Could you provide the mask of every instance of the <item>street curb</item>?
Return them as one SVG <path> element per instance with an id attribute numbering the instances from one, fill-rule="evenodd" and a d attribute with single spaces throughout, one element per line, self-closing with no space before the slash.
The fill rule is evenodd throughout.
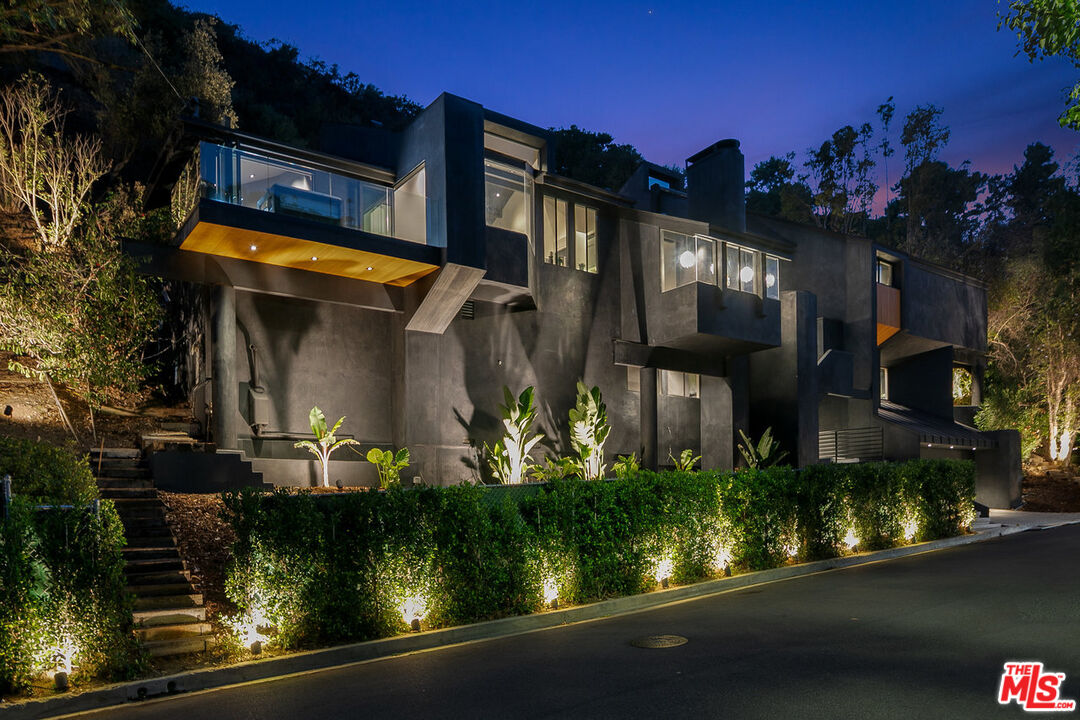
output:
<path id="1" fill-rule="evenodd" d="M 226 667 L 197 670 L 168 676 L 111 685 L 77 694 L 63 695 L 0 706 L 0 718 L 16 720 L 36 720 L 102 709 L 127 703 L 167 697 L 332 668 L 464 643 L 493 639 L 635 612 L 757 585 L 796 578 L 830 570 L 847 568 L 975 543 L 1043 527 L 1003 526 L 972 534 L 885 550 L 754 572 L 558 610 L 507 618 L 246 662 Z"/>

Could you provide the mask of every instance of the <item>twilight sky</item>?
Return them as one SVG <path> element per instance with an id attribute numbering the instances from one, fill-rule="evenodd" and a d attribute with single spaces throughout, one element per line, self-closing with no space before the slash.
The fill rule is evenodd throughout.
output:
<path id="1" fill-rule="evenodd" d="M 518 2 L 479 0 L 464 4 L 417 0 L 308 0 L 179 0 L 190 10 L 215 13 L 258 41 L 277 38 L 298 46 L 303 57 L 314 56 L 353 72 L 389 94 L 403 94 L 425 106 L 445 90 L 540 126 L 577 126 L 611 133 L 618 142 L 634 144 L 652 162 L 682 165 L 685 158 L 720 138 L 739 138 L 748 166 L 770 156 L 819 144 L 840 126 L 876 120 L 875 108 L 893 94 L 898 108 L 891 135 L 895 142 L 904 116 L 914 105 L 932 102 L 942 107 L 953 137 L 942 157 L 954 165 L 968 159 L 983 172 L 1006 172 L 1022 161 L 1023 148 L 1036 139 L 1052 145 L 1063 163 L 1080 151 L 1080 134 L 1056 126 L 1065 93 L 1077 79 L 1077 71 L 1058 59 L 1034 64 L 1017 55 L 1014 34 L 996 31 L 997 0 L 910 0 L 890 3 L 862 0 L 768 0 L 673 2 L 633 0 Z M 901 158 L 896 156 L 889 174 L 894 183 Z"/>

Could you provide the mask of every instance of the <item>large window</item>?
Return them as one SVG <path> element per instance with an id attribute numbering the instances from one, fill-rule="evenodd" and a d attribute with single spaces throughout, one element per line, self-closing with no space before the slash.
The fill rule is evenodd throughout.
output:
<path id="1" fill-rule="evenodd" d="M 592 273 L 598 272 L 596 222 L 597 210 L 576 204 L 575 209 L 575 261 L 577 269 Z"/>
<path id="2" fill-rule="evenodd" d="M 666 230 L 661 230 L 661 291 L 668 291 L 694 282 L 719 285 L 722 275 L 723 282 L 722 287 L 742 292 L 759 294 L 771 299 L 779 299 L 780 289 L 780 258 L 755 250 L 701 235 L 692 235 Z"/>
<path id="3" fill-rule="evenodd" d="M 572 210 L 570 201 L 545 195 L 543 203 L 544 231 L 543 259 L 546 263 L 583 270 L 594 274 L 598 272 L 598 253 L 597 212 L 595 208 L 579 205 L 573 205 Z M 574 238 L 572 246 L 568 243 L 571 231 Z"/>
<path id="4" fill-rule="evenodd" d="M 771 256 L 766 256 L 765 261 L 765 297 L 779 300 L 780 285 L 779 284 L 779 267 L 780 263 L 778 258 Z"/>
<path id="5" fill-rule="evenodd" d="M 568 201 L 548 196 L 544 198 L 544 261 L 548 263 L 566 267 L 569 262 L 568 233 Z"/>
<path id="6" fill-rule="evenodd" d="M 662 291 L 667 291 L 694 282 L 716 284 L 716 241 L 710 238 L 695 236 L 664 230 L 661 234 L 661 277 Z"/>
<path id="7" fill-rule="evenodd" d="M 523 163 L 517 166 L 490 158 L 485 160 L 486 202 L 486 224 L 531 237 L 532 199 L 533 180 L 531 170 Z"/>
<path id="8" fill-rule="evenodd" d="M 700 378 L 698 374 L 667 370 L 660 370 L 660 389 L 662 395 L 692 398 L 698 398 L 700 393 Z"/>
<path id="9" fill-rule="evenodd" d="M 878 260 L 877 263 L 876 274 L 878 283 L 888 286 L 892 286 L 893 282 L 893 264 L 884 260 Z"/>

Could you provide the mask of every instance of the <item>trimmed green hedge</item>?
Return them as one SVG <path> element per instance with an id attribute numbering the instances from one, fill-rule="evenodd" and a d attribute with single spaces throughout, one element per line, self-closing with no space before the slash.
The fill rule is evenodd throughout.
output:
<path id="1" fill-rule="evenodd" d="M 124 591 L 123 529 L 112 501 L 102 500 L 96 514 L 92 504 L 98 494 L 85 462 L 71 452 L 35 443 L 0 438 L 0 472 L 13 474 L 13 500 L 7 521 L 0 519 L 0 694 L 26 687 L 33 677 L 58 667 L 58 653 L 66 651 L 75 668 L 74 678 L 99 676 L 117 679 L 132 675 L 140 666 L 140 653 L 134 637 L 130 599 Z M 75 504 L 76 510 L 37 510 L 39 504 Z"/>
<path id="2" fill-rule="evenodd" d="M 411 617 L 421 617 L 427 626 L 451 625 L 537 611 L 556 590 L 561 601 L 584 602 L 647 591 L 666 577 L 677 583 L 694 582 L 733 569 L 764 569 L 800 559 L 831 558 L 848 551 L 845 541 L 852 529 L 862 550 L 907 542 L 906 533 L 927 539 L 961 533 L 973 516 L 974 467 L 970 462 L 917 461 L 902 464 L 820 465 L 798 472 L 788 467 L 732 472 L 641 472 L 627 479 L 586 482 L 572 478 L 554 481 L 533 492 L 512 494 L 475 486 L 405 489 L 338 495 L 316 495 L 246 490 L 225 495 L 225 505 L 238 537 L 226 589 L 249 622 L 276 628 L 276 642 L 286 647 L 376 638 L 406 630 Z"/>

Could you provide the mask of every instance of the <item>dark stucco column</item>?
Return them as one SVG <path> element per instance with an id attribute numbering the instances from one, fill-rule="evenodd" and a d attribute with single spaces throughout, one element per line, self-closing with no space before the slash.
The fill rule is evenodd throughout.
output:
<path id="1" fill-rule="evenodd" d="M 732 421 L 732 390 L 728 378 L 700 375 L 700 404 L 701 468 L 706 469 L 730 470 L 733 466 L 735 448 Z"/>
<path id="2" fill-rule="evenodd" d="M 234 287 L 221 285 L 215 288 L 213 302 L 212 382 L 213 403 L 214 440 L 217 447 L 223 449 L 237 449 L 239 404 L 236 370 L 236 304 Z"/>
<path id="3" fill-rule="evenodd" d="M 640 409 L 639 413 L 641 454 L 641 465 L 643 469 L 655 470 L 657 466 L 657 368 L 643 367 L 640 371 Z"/>

